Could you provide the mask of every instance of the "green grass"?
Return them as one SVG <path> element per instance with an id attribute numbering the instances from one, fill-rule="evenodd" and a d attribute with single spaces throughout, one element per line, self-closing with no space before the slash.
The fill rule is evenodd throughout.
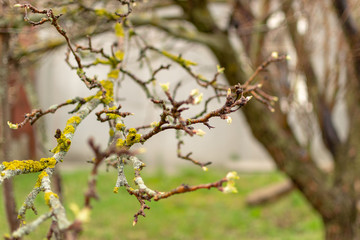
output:
<path id="1" fill-rule="evenodd" d="M 139 205 L 136 199 L 123 190 L 116 194 L 112 192 L 117 174 L 113 171 L 101 173 L 98 178 L 98 192 L 101 200 L 93 202 L 93 210 L 91 214 L 91 221 L 84 226 L 84 231 L 80 239 L 217 239 L 224 240 L 228 239 L 259 240 L 284 239 L 289 240 L 294 239 L 322 239 L 322 224 L 320 219 L 306 203 L 301 195 L 296 191 L 275 203 L 261 207 L 247 208 L 244 203 L 245 197 L 254 189 L 282 180 L 283 176 L 279 173 L 242 174 L 237 182 L 238 194 L 224 194 L 216 190 L 205 190 L 174 196 L 168 199 L 149 203 L 151 209 L 146 212 L 146 218 L 140 217 L 138 224 L 132 227 L 133 215 L 138 211 Z M 226 175 L 226 171 L 218 170 L 211 170 L 204 172 L 196 168 L 191 170 L 181 170 L 178 175 L 168 176 L 162 171 L 150 174 L 143 173 L 143 177 L 149 187 L 162 191 L 168 191 L 183 183 L 192 184 L 198 184 L 216 181 Z M 84 193 L 89 173 L 82 171 L 63 173 L 63 188 L 65 196 L 65 205 L 69 218 L 73 220 L 73 215 L 69 208 L 70 203 L 75 203 L 82 207 Z M 17 176 L 14 181 L 18 207 L 32 187 L 36 179 L 36 175 Z M 47 221 L 42 228 L 38 229 L 25 239 L 43 239 L 51 221 Z M 7 227 L 2 198 L 0 198 L 0 233 L 7 233 Z M 47 211 L 42 195 L 35 203 L 40 214 Z M 35 217 L 33 213 L 29 211 L 27 215 L 29 221 Z M 133 179 L 129 175 L 128 179 Z"/>

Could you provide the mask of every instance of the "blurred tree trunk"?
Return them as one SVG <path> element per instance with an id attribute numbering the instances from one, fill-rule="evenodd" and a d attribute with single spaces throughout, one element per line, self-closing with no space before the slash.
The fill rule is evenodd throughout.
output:
<path id="1" fill-rule="evenodd" d="M 2 29 L 2 32 L 0 32 L 0 109 L 1 107 L 0 116 L 0 161 L 10 161 L 9 157 L 10 131 L 9 127 L 7 125 L 7 120 L 10 119 L 9 95 L 8 91 L 9 85 L 9 48 L 10 34 L 5 30 L 7 29 Z M 12 179 L 8 179 L 3 182 L 4 205 L 10 232 L 16 230 L 19 225 L 17 217 L 16 206 L 13 188 Z M 5 11 L 8 6 L 6 2 L 0 2 L 0 14 Z"/>

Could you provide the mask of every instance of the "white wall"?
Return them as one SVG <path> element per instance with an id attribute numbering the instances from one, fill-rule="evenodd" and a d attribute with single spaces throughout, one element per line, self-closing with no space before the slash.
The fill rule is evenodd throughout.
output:
<path id="1" fill-rule="evenodd" d="M 202 161 L 210 161 L 219 166 L 244 170 L 255 169 L 261 170 L 272 168 L 273 164 L 269 161 L 269 157 L 253 139 L 241 114 L 235 113 L 231 116 L 234 120 L 230 126 L 222 119 L 212 119 L 209 123 L 217 128 L 209 130 L 204 126 L 197 126 L 207 132 L 204 137 L 195 136 L 185 138 L 184 153 L 191 150 L 195 159 Z M 63 102 L 76 96 L 85 97 L 90 95 L 89 91 L 78 78 L 75 71 L 71 71 L 64 61 L 65 47 L 43 58 L 38 71 L 38 91 L 40 95 L 40 103 L 43 110 L 51 105 Z M 91 137 L 95 138 L 96 143 L 101 143 L 105 148 L 108 138 L 108 125 L 97 121 L 93 113 L 78 127 L 70 150 L 64 161 L 64 166 L 73 163 L 84 163 L 92 157 L 92 153 L 86 141 Z M 160 120 L 150 101 L 146 99 L 144 92 L 129 79 L 124 82 L 122 87 L 119 91 L 119 96 L 127 101 L 121 101 L 123 111 L 130 111 L 136 115 L 127 117 L 125 122 L 128 127 L 134 127 Z M 156 166 L 160 164 L 171 170 L 183 165 L 191 166 L 192 164 L 176 157 L 176 145 L 175 132 L 171 130 L 157 135 L 145 143 L 146 153 L 142 156 L 149 167 Z M 216 72 L 216 63 L 210 53 L 205 49 L 197 45 L 176 41 L 161 34 L 147 31 L 143 33 L 146 37 L 162 43 L 161 48 L 169 49 L 174 54 L 181 53 L 184 58 L 199 63 L 199 67 L 195 68 L 197 72 L 209 78 Z M 201 89 L 194 84 L 194 80 L 190 78 L 184 70 L 173 65 L 169 70 L 165 70 L 157 76 L 157 83 L 170 82 L 170 86 L 174 87 L 179 80 L 183 80 L 183 84 L 179 92 L 178 99 L 182 92 L 187 97 L 191 89 L 198 88 L 202 92 L 212 95 L 213 91 Z M 57 128 L 63 129 L 67 120 L 71 116 L 66 113 L 72 110 L 72 107 L 67 107 L 55 114 L 46 116 L 47 133 L 51 142 L 50 146 L 55 146 L 56 142 L 53 136 Z M 147 69 L 140 69 L 135 61 L 138 53 L 132 45 L 132 52 L 127 62 L 127 68 L 143 79 L 147 79 Z M 105 43 L 108 48 L 114 39 L 114 35 L 109 34 L 94 38 L 94 46 Z M 108 67 L 101 67 L 86 72 L 98 75 L 100 80 L 105 78 Z M 152 60 L 154 68 L 169 61 L 160 57 Z M 195 112 L 201 109 L 197 107 Z"/>

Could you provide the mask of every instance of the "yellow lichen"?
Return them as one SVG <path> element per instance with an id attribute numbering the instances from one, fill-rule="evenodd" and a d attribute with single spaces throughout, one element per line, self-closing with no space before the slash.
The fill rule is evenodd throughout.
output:
<path id="1" fill-rule="evenodd" d="M 123 24 L 118 22 L 117 22 L 114 27 L 115 33 L 116 36 L 119 37 L 124 37 L 124 33 Z"/>
<path id="2" fill-rule="evenodd" d="M 203 75 L 199 74 L 198 73 L 197 78 L 202 81 L 208 82 L 208 78 L 207 80 Z"/>
<path id="3" fill-rule="evenodd" d="M 131 128 L 130 127 L 129 132 L 126 138 L 126 145 L 129 146 L 130 146 L 136 143 L 140 142 L 141 136 L 141 134 L 137 134 L 137 132 L 135 128 Z"/>
<path id="4" fill-rule="evenodd" d="M 41 184 L 43 177 L 48 176 L 48 174 L 44 171 L 43 170 L 41 174 L 39 174 L 37 181 L 35 185 L 35 187 L 40 187 L 41 185 Z"/>
<path id="5" fill-rule="evenodd" d="M 117 139 L 116 145 L 117 147 L 121 147 L 124 146 L 125 142 L 123 139 L 119 138 L 120 139 Z"/>
<path id="6" fill-rule="evenodd" d="M 96 58 L 94 62 L 91 64 L 96 65 L 100 64 L 105 65 L 109 65 L 111 69 L 110 74 L 109 72 L 108 78 L 117 78 L 119 73 L 119 70 L 116 69 L 119 63 L 123 60 L 124 56 L 124 52 L 122 51 L 116 51 L 113 56 L 106 57 L 105 59 Z"/>
<path id="7" fill-rule="evenodd" d="M 114 20 L 118 18 L 119 17 L 115 14 L 111 12 L 108 12 L 106 9 L 102 8 L 98 8 L 100 9 L 95 9 L 95 14 L 98 16 L 103 16 L 109 19 L 110 20 Z"/>
<path id="8" fill-rule="evenodd" d="M 10 162 L 6 162 L 6 161 L 2 163 L 5 167 L 4 171 L 5 170 L 19 170 L 25 172 L 38 172 L 48 167 L 52 168 L 54 167 L 56 163 L 56 159 L 54 158 L 41 158 L 40 161 L 28 160 L 18 161 L 20 160 L 14 160 Z"/>
<path id="9" fill-rule="evenodd" d="M 119 71 L 120 70 L 116 69 L 111 71 L 108 73 L 108 78 L 110 78 L 117 79 L 119 75 Z"/>
<path id="10" fill-rule="evenodd" d="M 119 60 L 122 61 L 124 57 L 124 52 L 120 50 L 119 50 L 115 52 L 114 55 L 118 61 Z"/>
<path id="11" fill-rule="evenodd" d="M 72 134 L 74 134 L 75 130 L 75 127 L 81 122 L 81 118 L 78 116 L 74 116 L 70 118 L 69 118 L 67 122 L 66 126 L 64 130 L 61 134 L 59 138 L 57 138 L 57 145 L 53 150 L 52 148 L 51 152 L 56 153 L 63 151 L 67 152 L 69 149 L 71 144 L 71 140 L 64 135 L 71 133 Z"/>
<path id="12" fill-rule="evenodd" d="M 64 130 L 64 132 L 63 130 L 64 135 L 70 133 L 74 134 L 75 130 L 75 128 L 71 125 L 67 125 Z"/>
<path id="13" fill-rule="evenodd" d="M 110 80 L 101 80 L 100 83 L 106 91 L 105 97 L 103 96 L 103 92 L 100 90 L 94 95 L 87 97 L 86 97 L 83 99 L 87 102 L 93 99 L 94 98 L 100 99 L 102 102 L 103 103 L 107 105 L 111 102 L 114 101 L 113 96 L 113 82 Z"/>
<path id="14" fill-rule="evenodd" d="M 114 187 L 113 191 L 114 193 L 118 193 L 119 187 Z"/>
<path id="15" fill-rule="evenodd" d="M 121 131 L 125 126 L 125 124 L 121 123 L 117 123 L 116 125 L 116 129 L 117 131 Z"/>
<path id="16" fill-rule="evenodd" d="M 99 90 L 95 96 L 95 98 L 96 98 L 100 99 L 103 103 L 107 105 L 111 102 L 114 101 L 113 96 L 113 82 L 109 80 L 104 80 L 100 81 L 100 83 L 104 88 L 106 91 L 105 97 L 103 96 L 103 92 Z"/>
<path id="17" fill-rule="evenodd" d="M 92 96 L 86 97 L 83 99 L 87 102 L 91 100 L 95 97 L 93 94 Z"/>
<path id="18" fill-rule="evenodd" d="M 106 114 L 109 118 L 110 119 L 116 119 L 117 117 L 121 117 L 119 115 L 112 113 L 106 113 Z M 117 109 L 117 107 L 115 106 L 113 107 L 111 107 L 107 110 L 112 111 L 113 111 Z"/>
<path id="19" fill-rule="evenodd" d="M 175 56 L 177 55 L 170 54 L 170 53 L 165 51 L 161 51 L 162 54 L 172 60 L 178 63 L 184 67 L 188 68 L 189 67 L 192 65 L 194 66 L 198 64 L 197 63 L 187 60 L 181 57 L 181 55 Z"/>
<path id="20" fill-rule="evenodd" d="M 93 63 L 94 65 L 101 64 L 106 65 L 110 65 L 111 63 L 111 61 L 103 59 L 98 58 L 97 57 Z"/>
<path id="21" fill-rule="evenodd" d="M 68 120 L 66 124 L 67 125 L 75 125 L 73 124 L 77 125 L 81 122 L 81 118 L 78 116 L 74 116 L 69 119 Z"/>
<path id="22" fill-rule="evenodd" d="M 50 168 L 54 168 L 56 164 L 56 159 L 52 157 L 50 158 L 41 158 L 40 161 L 43 165 Z"/>
<path id="23" fill-rule="evenodd" d="M 48 191 L 50 192 L 46 192 L 44 195 L 44 198 L 46 203 L 50 208 L 51 206 L 50 202 L 51 196 L 54 196 L 55 198 L 59 198 L 58 195 L 51 191 Z"/>
<path id="24" fill-rule="evenodd" d="M 61 133 L 60 137 L 58 138 L 57 139 L 58 144 L 57 145 L 54 149 L 50 150 L 52 151 L 50 152 L 57 153 L 61 151 L 65 151 L 66 153 L 69 149 L 71 144 L 71 140 L 67 138 L 64 134 L 65 133 Z"/>
<path id="25" fill-rule="evenodd" d="M 109 134 L 111 137 L 114 136 L 114 132 L 115 133 L 113 129 L 110 129 L 109 132 Z"/>

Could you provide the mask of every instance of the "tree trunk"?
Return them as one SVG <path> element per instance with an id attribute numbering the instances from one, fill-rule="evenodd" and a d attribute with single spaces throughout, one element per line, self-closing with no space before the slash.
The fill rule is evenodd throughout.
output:
<path id="1" fill-rule="evenodd" d="M 354 222 L 350 222 L 350 219 L 344 219 L 343 216 L 339 216 L 334 218 L 325 220 L 323 219 L 324 226 L 325 230 L 325 239 L 328 240 L 356 240 L 360 238 L 360 236 L 357 236 L 354 230 Z"/>

